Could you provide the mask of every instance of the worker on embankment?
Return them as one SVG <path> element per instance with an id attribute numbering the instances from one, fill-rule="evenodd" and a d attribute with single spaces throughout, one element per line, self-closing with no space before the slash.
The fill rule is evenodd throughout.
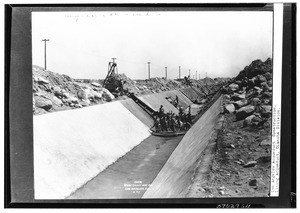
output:
<path id="1" fill-rule="evenodd" d="M 189 108 L 187 116 L 187 121 L 191 126 L 192 122 L 191 109 L 191 105 L 189 105 Z"/>

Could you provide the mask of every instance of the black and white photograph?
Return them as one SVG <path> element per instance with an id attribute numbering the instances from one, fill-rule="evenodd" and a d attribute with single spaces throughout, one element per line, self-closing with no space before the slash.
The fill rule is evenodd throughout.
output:
<path id="1" fill-rule="evenodd" d="M 214 7 L 210 9 L 157 7 L 153 6 L 137 8 L 124 7 L 106 8 L 98 10 L 83 9 L 40 9 L 31 9 L 30 21 L 31 61 L 31 88 L 30 95 L 32 139 L 31 143 L 32 162 L 28 161 L 33 170 L 23 171 L 32 174 L 32 198 L 36 201 L 61 201 L 80 202 L 96 200 L 117 200 L 181 199 L 186 200 L 191 199 L 240 198 L 279 198 L 281 193 L 282 145 L 282 97 L 285 93 L 282 88 L 283 32 L 283 6 L 269 3 L 265 7 L 221 8 Z M 235 207 L 250 208 L 251 204 L 244 201 L 242 205 Z M 11 156 L 18 156 L 16 150 L 12 143 Z M 12 184 L 12 192 L 19 190 Z"/>
<path id="2" fill-rule="evenodd" d="M 32 12 L 32 28 L 33 88 L 35 199 L 161 198 L 210 197 L 262 197 L 269 196 L 271 167 L 272 65 L 272 11 L 246 12 L 115 12 Z"/>

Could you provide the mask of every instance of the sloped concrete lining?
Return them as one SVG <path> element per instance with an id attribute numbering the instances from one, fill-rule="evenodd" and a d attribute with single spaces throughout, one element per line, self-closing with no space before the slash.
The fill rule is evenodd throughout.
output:
<path id="1" fill-rule="evenodd" d="M 160 94 L 164 95 L 165 99 L 167 97 L 171 97 L 174 101 L 177 95 L 178 98 L 178 104 L 183 107 L 183 109 L 189 108 L 188 107 L 188 106 L 193 104 L 193 102 L 187 97 L 178 90 L 171 90 L 173 91 L 168 91 L 161 93 Z"/>
<path id="2" fill-rule="evenodd" d="M 154 110 L 157 111 L 159 110 L 161 104 L 164 108 L 164 112 L 166 113 L 170 111 L 171 111 L 176 114 L 178 114 L 178 109 L 175 107 L 169 102 L 165 99 L 165 95 L 161 94 L 149 94 L 151 95 L 147 95 L 139 96 L 138 98 Z"/>
<path id="3" fill-rule="evenodd" d="M 204 105 L 196 104 L 192 104 L 191 107 L 191 115 L 197 115 L 202 107 Z M 187 109 L 183 111 L 186 113 L 190 112 L 189 111 L 189 108 L 187 108 Z"/>
<path id="4" fill-rule="evenodd" d="M 149 136 L 148 127 L 137 118 L 119 102 L 115 102 L 78 109 L 45 114 L 34 117 L 34 181 L 35 199 L 61 199 L 66 197 L 102 171 L 109 165 L 125 154 Z"/>
<path id="5" fill-rule="evenodd" d="M 201 155 L 202 152 L 206 147 L 213 132 L 214 126 L 218 118 L 220 112 L 221 106 L 221 96 L 203 115 L 192 127 L 186 134 L 180 143 L 174 151 L 166 163 L 153 182 L 151 187 L 147 190 L 143 196 L 143 198 L 184 198 L 188 190 L 188 189 L 192 182 L 192 177 L 197 164 L 197 161 Z"/>
<path id="6" fill-rule="evenodd" d="M 144 110 L 136 103 L 131 99 L 127 99 L 120 102 L 136 117 L 146 125 L 150 128 L 153 126 L 154 122 L 153 118 Z"/>
<path id="7" fill-rule="evenodd" d="M 209 92 L 208 88 L 206 88 L 203 86 L 199 88 L 195 87 L 192 88 L 199 94 L 202 94 L 202 96 L 208 95 L 209 93 Z"/>
<path id="8" fill-rule="evenodd" d="M 180 93 L 181 92 L 185 95 L 192 101 L 196 100 L 201 97 L 200 95 L 202 94 L 199 94 L 194 90 L 190 87 L 189 87 L 187 88 L 180 89 Z"/>
<path id="9" fill-rule="evenodd" d="M 100 172 L 97 176 L 85 184 L 80 188 L 70 195 L 67 199 L 130 199 L 141 198 L 146 189 L 145 187 L 151 184 L 170 156 L 179 143 L 183 136 L 173 137 L 159 137 L 151 135 L 138 145 L 119 159 L 114 163 L 107 167 L 104 171 Z M 137 181 L 144 186 L 142 189 L 136 191 L 132 190 L 128 190 L 128 186 L 133 184 Z"/>

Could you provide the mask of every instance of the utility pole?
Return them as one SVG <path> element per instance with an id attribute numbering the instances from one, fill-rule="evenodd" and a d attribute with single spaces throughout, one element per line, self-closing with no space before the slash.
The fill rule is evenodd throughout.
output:
<path id="1" fill-rule="evenodd" d="M 181 76 L 181 69 L 180 71 L 181 67 L 180 65 L 179 68 L 179 80 Z"/>
<path id="2" fill-rule="evenodd" d="M 46 61 L 46 42 L 51 40 L 47 39 L 44 39 L 41 41 L 44 41 L 44 55 L 45 59 L 44 57 L 45 66 L 45 70 L 47 70 Z"/>
<path id="3" fill-rule="evenodd" d="M 197 79 L 197 70 L 196 72 L 196 81 Z"/>
<path id="4" fill-rule="evenodd" d="M 167 79 L 167 67 L 165 67 L 165 79 Z"/>
<path id="5" fill-rule="evenodd" d="M 199 75 L 199 81 L 200 79 L 200 73 Z"/>
<path id="6" fill-rule="evenodd" d="M 189 70 L 189 78 L 190 76 L 190 68 Z"/>
<path id="7" fill-rule="evenodd" d="M 207 77 L 207 71 L 206 73 L 206 79 Z"/>
<path id="8" fill-rule="evenodd" d="M 148 79 L 150 79 L 150 66 L 151 62 L 147 62 L 148 64 Z"/>

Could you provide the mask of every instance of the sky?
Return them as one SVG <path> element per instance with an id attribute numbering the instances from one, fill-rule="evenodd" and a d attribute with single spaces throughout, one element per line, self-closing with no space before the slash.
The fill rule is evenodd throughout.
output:
<path id="1" fill-rule="evenodd" d="M 254 60 L 259 59 L 263 61 L 272 56 L 272 32 L 273 16 L 272 12 L 247 12 L 243 11 L 225 12 L 174 12 L 168 11 L 166 12 L 32 12 L 32 53 L 33 65 L 44 67 L 44 44 L 43 39 L 50 39 L 47 43 L 47 69 L 62 74 L 66 74 L 73 78 L 86 79 L 102 79 L 106 76 L 111 58 L 116 58 L 119 73 L 123 73 L 133 79 L 144 79 L 148 77 L 148 66 L 147 62 L 151 62 L 151 77 L 165 77 L 165 66 L 168 71 L 168 78 L 178 78 L 180 65 L 181 69 L 181 77 L 188 75 L 190 69 L 192 79 L 197 74 L 197 78 L 202 78 L 206 76 L 211 77 L 234 77 Z"/>

